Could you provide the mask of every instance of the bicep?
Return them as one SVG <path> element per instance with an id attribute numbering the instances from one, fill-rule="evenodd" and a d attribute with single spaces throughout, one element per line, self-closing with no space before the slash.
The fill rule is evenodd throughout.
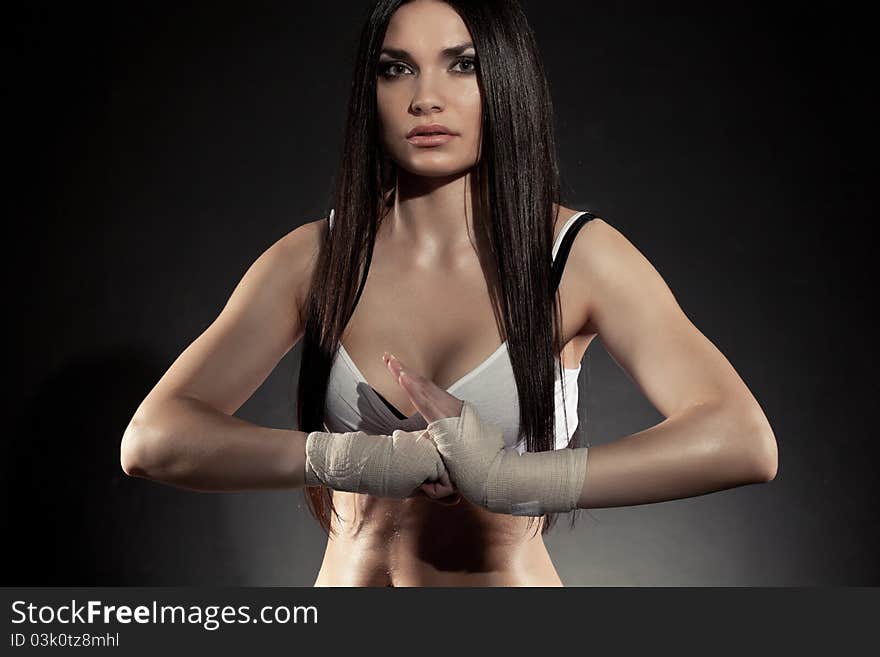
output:
<path id="1" fill-rule="evenodd" d="M 284 236 L 259 256 L 250 266 L 234 289 L 221 312 L 202 334 L 183 351 L 156 385 L 142 405 L 144 409 L 170 396 L 198 399 L 227 414 L 235 413 L 263 382 L 283 357 L 303 335 L 298 303 L 307 287 L 314 229 L 307 223 Z"/>
<path id="2" fill-rule="evenodd" d="M 729 362 L 707 337 L 701 333 L 684 313 L 666 282 L 648 260 L 615 228 L 600 219 L 591 222 L 590 229 L 576 247 L 588 282 L 590 323 L 595 326 L 608 352 L 665 418 L 682 409 L 697 404 L 724 401 L 749 405 L 757 403 Z"/>

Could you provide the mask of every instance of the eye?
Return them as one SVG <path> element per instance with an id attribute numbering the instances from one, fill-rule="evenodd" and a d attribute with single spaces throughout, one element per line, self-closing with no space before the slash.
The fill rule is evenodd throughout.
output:
<path id="1" fill-rule="evenodd" d="M 378 71 L 381 76 L 387 79 L 394 79 L 402 76 L 404 74 L 394 72 L 399 67 L 408 70 L 409 66 L 399 61 L 386 61 L 378 63 Z M 459 57 L 452 66 L 455 67 L 463 64 L 470 67 L 456 72 L 463 74 L 473 74 L 476 70 L 476 62 L 475 58 L 469 57 Z"/>
<path id="2" fill-rule="evenodd" d="M 467 64 L 472 67 L 468 70 L 463 71 L 465 74 L 472 73 L 476 71 L 476 61 L 474 58 L 466 57 L 462 57 L 457 59 L 455 65 L 462 64 Z"/>
<path id="3" fill-rule="evenodd" d="M 396 61 L 386 61 L 379 63 L 379 74 L 387 78 L 393 78 L 400 77 L 400 75 L 392 72 L 392 70 L 399 66 L 406 68 L 406 67 L 403 63 Z"/>

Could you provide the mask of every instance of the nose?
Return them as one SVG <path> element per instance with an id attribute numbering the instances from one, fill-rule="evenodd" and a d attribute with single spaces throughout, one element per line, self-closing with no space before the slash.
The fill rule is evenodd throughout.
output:
<path id="1" fill-rule="evenodd" d="M 425 113 L 433 111 L 442 110 L 443 102 L 437 89 L 437 85 L 431 82 L 431 76 L 423 74 L 419 76 L 418 81 L 411 105 L 415 113 Z"/>

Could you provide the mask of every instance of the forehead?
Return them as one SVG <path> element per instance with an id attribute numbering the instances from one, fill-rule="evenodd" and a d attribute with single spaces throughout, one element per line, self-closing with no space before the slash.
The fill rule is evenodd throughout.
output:
<path id="1" fill-rule="evenodd" d="M 406 49 L 415 53 L 421 51 L 427 54 L 446 46 L 470 40 L 470 33 L 462 19 L 448 4 L 439 0 L 415 0 L 398 8 L 390 19 L 383 45 Z"/>

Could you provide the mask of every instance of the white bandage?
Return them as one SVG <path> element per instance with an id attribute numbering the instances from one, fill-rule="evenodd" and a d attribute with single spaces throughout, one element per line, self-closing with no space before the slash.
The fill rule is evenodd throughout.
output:
<path id="1" fill-rule="evenodd" d="M 553 512 L 568 512 L 577 508 L 585 479 L 588 448 L 564 449 L 552 451 L 519 453 L 514 449 L 505 449 L 501 427 L 482 421 L 475 409 L 469 402 L 465 401 L 460 416 L 436 420 L 428 425 L 428 430 L 442 456 L 453 482 L 467 500 L 494 512 L 522 516 L 537 516 Z"/>
<path id="2" fill-rule="evenodd" d="M 423 483 L 438 481 L 445 472 L 443 461 L 426 430 L 411 431 L 395 430 L 392 435 L 371 435 L 361 431 L 344 433 L 310 432 L 306 438 L 305 484 L 309 486 L 326 486 L 339 491 L 355 492 L 400 499 L 408 496 Z"/>

